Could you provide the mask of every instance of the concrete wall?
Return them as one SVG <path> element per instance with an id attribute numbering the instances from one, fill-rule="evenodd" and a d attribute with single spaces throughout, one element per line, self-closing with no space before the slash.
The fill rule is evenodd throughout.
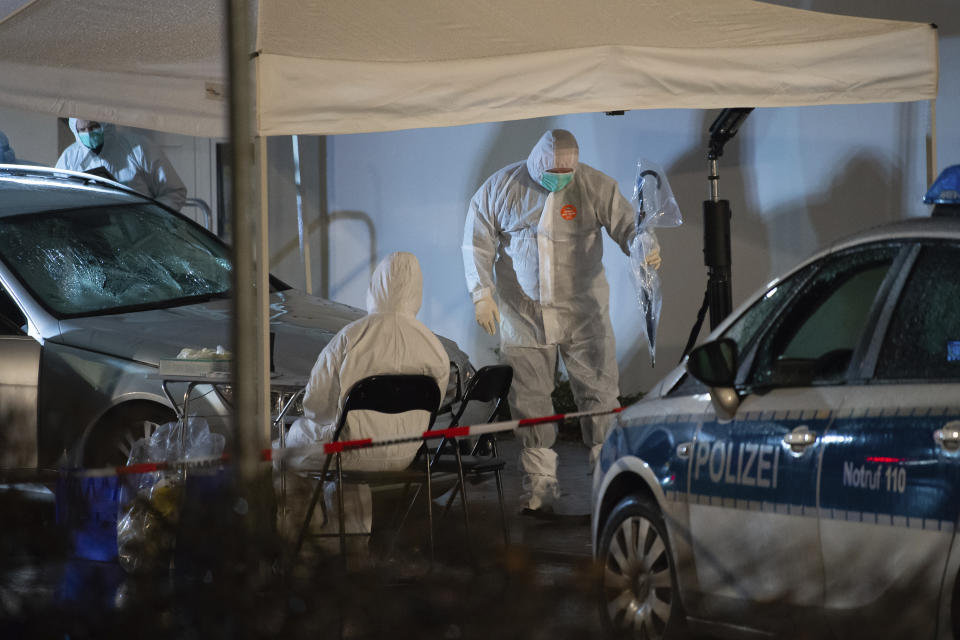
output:
<path id="1" fill-rule="evenodd" d="M 19 110 L 0 107 L 0 130 L 8 137 L 10 146 L 14 151 L 19 161 L 31 162 L 47 165 L 54 165 L 59 155 L 57 120 L 55 116 L 27 112 Z"/>

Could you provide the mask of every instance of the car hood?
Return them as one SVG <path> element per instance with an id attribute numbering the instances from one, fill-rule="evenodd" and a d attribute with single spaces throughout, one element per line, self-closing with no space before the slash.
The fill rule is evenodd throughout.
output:
<path id="1" fill-rule="evenodd" d="M 60 335 L 51 340 L 59 343 L 157 366 L 160 359 L 173 358 L 184 348 L 214 348 L 221 346 L 230 351 L 230 299 L 219 299 L 210 302 L 176 307 L 64 320 L 60 324 Z M 273 366 L 278 375 L 307 378 L 321 350 L 341 327 L 366 314 L 359 309 L 307 295 L 292 288 L 270 295 L 270 330 L 273 335 Z M 440 337 L 453 362 L 462 367 L 468 359 L 453 341 Z"/>

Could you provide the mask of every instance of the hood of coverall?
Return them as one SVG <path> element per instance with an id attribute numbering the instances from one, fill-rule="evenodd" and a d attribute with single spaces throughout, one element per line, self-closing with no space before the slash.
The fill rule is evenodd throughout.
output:
<path id="1" fill-rule="evenodd" d="M 422 303 L 422 274 L 418 260 L 413 254 L 405 252 L 394 252 L 385 257 L 377 266 L 372 276 L 367 293 L 366 306 L 368 313 L 385 312 L 395 312 L 416 316 Z"/>
<path id="2" fill-rule="evenodd" d="M 531 177 L 537 184 L 541 184 L 541 177 L 545 171 L 558 168 L 576 170 L 578 163 L 578 157 L 579 151 L 577 142 L 573 134 L 566 130 L 558 129 L 552 129 L 545 132 L 533 148 L 526 162 L 527 169 Z"/>
<path id="3" fill-rule="evenodd" d="M 112 135 L 115 130 L 115 125 L 98 121 L 102 128 L 104 133 L 104 146 L 106 146 L 108 136 Z M 76 130 L 76 123 L 79 118 L 72 117 L 68 119 L 68 124 L 71 132 L 78 143 L 83 144 L 80 140 L 79 134 Z"/>

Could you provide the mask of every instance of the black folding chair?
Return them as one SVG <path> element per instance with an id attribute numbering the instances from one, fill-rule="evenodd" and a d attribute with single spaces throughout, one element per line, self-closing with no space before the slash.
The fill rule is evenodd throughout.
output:
<path id="1" fill-rule="evenodd" d="M 495 434 L 483 434 L 475 443 L 469 455 L 462 456 L 457 438 L 445 437 L 436 450 L 430 468 L 432 473 L 458 473 L 458 480 L 446 503 L 443 514 L 447 514 L 458 492 L 461 497 L 468 543 L 470 539 L 469 510 L 464 478 L 469 477 L 479 481 L 483 475 L 492 473 L 495 477 L 505 543 L 510 544 L 509 530 L 504 503 L 501 473 L 506 461 L 499 457 Z M 505 365 L 492 365 L 480 368 L 467 384 L 462 401 L 452 419 L 450 427 L 459 426 L 469 403 L 495 403 L 484 422 L 493 421 L 506 401 L 512 381 L 512 367 Z M 452 451 L 454 456 L 447 455 Z"/>
<path id="2" fill-rule="evenodd" d="M 440 390 L 434 378 L 424 375 L 375 375 L 361 380 L 354 384 L 345 397 L 333 438 L 333 442 L 340 442 L 348 414 L 352 411 L 365 410 L 388 414 L 398 414 L 416 410 L 429 412 L 429 418 L 423 426 L 423 431 L 429 430 L 435 421 L 441 398 Z M 321 473 L 312 475 L 317 481 L 303 524 L 299 533 L 294 554 L 298 553 L 306 537 L 316 504 L 320 502 L 325 525 L 327 521 L 326 505 L 322 497 L 324 482 L 332 480 L 336 482 L 338 506 L 338 532 L 334 534 L 312 534 L 318 537 L 339 537 L 341 555 L 346 558 L 346 536 L 371 535 L 364 533 L 346 534 L 345 529 L 344 514 L 343 483 L 392 484 L 422 482 L 427 486 L 427 503 L 431 560 L 433 556 L 433 533 L 432 490 L 430 478 L 430 456 L 423 456 L 423 469 L 415 469 L 420 456 L 407 469 L 394 471 L 366 471 L 343 469 L 340 451 L 333 456 L 328 456 Z M 329 468 L 334 460 L 336 464 L 334 469 Z M 420 435 L 420 431 L 408 435 Z"/>

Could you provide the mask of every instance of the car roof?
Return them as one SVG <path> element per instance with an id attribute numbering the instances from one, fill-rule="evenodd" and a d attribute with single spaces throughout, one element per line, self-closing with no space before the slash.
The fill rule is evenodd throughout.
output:
<path id="1" fill-rule="evenodd" d="M 121 204 L 141 203 L 151 200 L 118 183 L 92 175 L 71 171 L 39 166 L 0 164 L 0 217 L 49 211 Z"/>
<path id="2" fill-rule="evenodd" d="M 960 239 L 960 218 L 944 217 L 916 217 L 876 226 L 858 232 L 837 241 L 811 258 L 813 259 L 831 252 L 866 243 L 877 241 L 910 238 L 925 238 Z"/>

